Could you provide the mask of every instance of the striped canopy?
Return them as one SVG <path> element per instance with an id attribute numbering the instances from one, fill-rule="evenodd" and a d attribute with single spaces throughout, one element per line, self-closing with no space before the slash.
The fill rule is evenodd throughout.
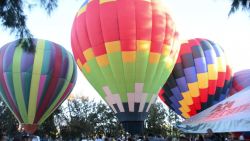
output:
<path id="1" fill-rule="evenodd" d="M 33 132 L 37 125 L 41 124 L 68 96 L 73 88 L 76 81 L 76 66 L 72 55 L 61 46 L 55 43 L 46 40 L 32 39 L 35 47 L 35 52 L 26 52 L 17 41 L 11 42 L 0 48 L 0 86 L 1 96 L 9 108 L 18 120 L 24 127 L 27 132 Z"/>
<path id="2" fill-rule="evenodd" d="M 160 92 L 159 95 L 163 102 L 166 104 L 178 114 L 184 117 L 184 118 L 188 118 L 217 103 L 222 100 L 226 98 L 230 88 L 231 84 L 231 70 L 227 62 L 224 52 L 220 46 L 209 40 L 205 39 L 191 39 L 186 42 L 182 43 L 179 55 L 173 71 Z"/>
<path id="3" fill-rule="evenodd" d="M 83 73 L 92 85 L 97 90 L 100 95 L 108 104 L 116 114 L 118 118 L 124 125 L 125 129 L 130 130 L 129 132 L 140 132 L 138 131 L 130 131 L 139 129 L 143 123 L 151 106 L 156 100 L 158 92 L 168 77 L 173 68 L 179 50 L 178 33 L 176 32 L 175 25 L 167 10 L 165 0 L 91 0 L 85 2 L 81 7 L 76 16 L 73 24 L 71 37 L 73 53 L 79 67 Z"/>

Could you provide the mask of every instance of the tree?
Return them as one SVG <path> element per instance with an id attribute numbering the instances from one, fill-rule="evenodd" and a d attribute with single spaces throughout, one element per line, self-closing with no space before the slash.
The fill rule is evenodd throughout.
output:
<path id="1" fill-rule="evenodd" d="M 54 140 L 55 139 L 58 132 L 55 122 L 55 118 L 58 117 L 56 116 L 62 113 L 62 111 L 60 107 L 52 113 L 45 121 L 45 122 L 41 124 L 35 134 L 40 136 L 41 137 L 45 137 L 47 134 L 50 138 L 51 136 Z"/>
<path id="2" fill-rule="evenodd" d="M 1 0 L 0 3 L 0 19 L 2 26 L 6 28 L 6 29 L 10 29 L 10 33 L 15 33 L 17 37 L 22 39 L 25 38 L 25 39 L 22 45 L 25 49 L 33 51 L 32 44 L 32 39 L 31 41 L 32 35 L 26 25 L 27 16 L 24 11 L 24 8 L 28 8 L 31 9 L 39 5 L 49 14 L 53 11 L 53 9 L 57 7 L 57 0 L 44 0 L 36 1 L 18 0 Z M 21 39 L 20 42 L 21 44 Z"/>
<path id="3" fill-rule="evenodd" d="M 167 123 L 166 125 L 167 112 L 163 107 L 162 103 L 158 102 L 156 102 L 156 103 L 152 105 L 150 110 L 149 113 L 148 118 L 146 120 L 146 133 L 148 134 L 150 133 L 154 135 L 161 135 L 166 136 L 167 134 Z"/>
<path id="4" fill-rule="evenodd" d="M 6 135 L 12 136 L 17 133 L 18 122 L 15 118 L 14 116 L 9 109 L 2 100 L 0 97 L 0 126 L 1 124 L 0 129 L 0 134 L 1 132 L 5 132 L 8 134 Z"/>
<path id="5" fill-rule="evenodd" d="M 230 15 L 234 13 L 240 9 L 240 8 L 245 11 L 249 11 L 250 13 L 250 1 L 248 0 L 233 0 L 232 5 L 231 3 L 231 8 L 229 12 L 229 16 Z"/>

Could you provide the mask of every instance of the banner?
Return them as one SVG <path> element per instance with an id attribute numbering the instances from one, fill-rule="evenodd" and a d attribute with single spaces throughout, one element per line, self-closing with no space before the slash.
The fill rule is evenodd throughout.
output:
<path id="1" fill-rule="evenodd" d="M 196 115 L 186 120 L 179 125 L 177 125 L 178 128 L 184 132 L 191 133 L 206 133 L 209 128 L 214 132 L 231 132 L 250 131 L 250 87 L 247 87 L 247 88 L 220 102 L 207 109 Z"/>

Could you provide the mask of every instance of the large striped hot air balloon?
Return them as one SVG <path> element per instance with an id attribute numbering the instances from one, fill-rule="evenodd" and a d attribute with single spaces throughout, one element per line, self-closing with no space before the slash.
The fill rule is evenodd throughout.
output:
<path id="1" fill-rule="evenodd" d="M 73 24 L 71 37 L 73 53 L 79 67 L 83 73 L 92 85 L 113 110 L 127 131 L 133 134 L 141 132 L 143 127 L 143 122 L 146 117 L 151 105 L 155 102 L 158 92 L 168 77 L 173 68 L 179 50 L 178 37 L 174 23 L 167 10 L 165 0 L 91 0 L 84 3 L 81 7 L 76 16 Z"/>
<path id="2" fill-rule="evenodd" d="M 178 114 L 185 118 L 188 118 L 196 114 L 218 102 L 226 98 L 231 84 L 231 70 L 227 62 L 224 52 L 220 46 L 209 40 L 205 39 L 192 39 L 182 43 L 179 55 L 173 71 L 160 92 L 159 95 L 163 102 L 169 106 L 173 110 Z"/>
<path id="3" fill-rule="evenodd" d="M 1 96 L 9 108 L 24 128 L 26 132 L 31 133 L 35 131 L 38 125 L 39 125 L 67 98 L 74 86 L 76 79 L 76 66 L 72 55 L 59 45 L 55 43 L 46 40 L 32 39 L 35 47 L 35 52 L 26 52 L 17 41 L 11 42 L 0 48 L 0 86 Z"/>
<path id="4" fill-rule="evenodd" d="M 250 86 L 250 69 L 245 69 L 247 70 L 242 70 L 235 73 L 234 72 L 232 86 L 230 89 L 230 96 L 236 94 L 242 90 Z M 250 140 L 250 131 L 248 132 L 243 132 L 233 133 L 236 138 L 237 136 L 237 138 L 242 134 L 244 136 L 245 140 Z"/>

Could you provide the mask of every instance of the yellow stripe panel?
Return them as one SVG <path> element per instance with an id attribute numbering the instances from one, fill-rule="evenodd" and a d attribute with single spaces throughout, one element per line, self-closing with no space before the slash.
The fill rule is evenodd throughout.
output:
<path id="1" fill-rule="evenodd" d="M 150 53 L 149 62 L 151 64 L 155 64 L 159 62 L 161 55 L 162 54 L 156 53 L 151 53 L 153 52 Z"/>
<path id="2" fill-rule="evenodd" d="M 150 51 L 151 41 L 143 40 L 137 40 L 137 51 L 147 52 Z"/>
<path id="3" fill-rule="evenodd" d="M 187 92 L 183 92 L 182 95 L 184 99 L 183 99 L 187 105 L 192 105 L 193 103 L 192 97 L 191 96 L 188 90 Z"/>
<path id="4" fill-rule="evenodd" d="M 83 69 L 88 73 L 90 73 L 91 70 L 89 65 L 86 63 L 83 65 Z"/>
<path id="5" fill-rule="evenodd" d="M 178 102 L 180 103 L 182 109 L 183 109 L 187 112 L 191 111 L 190 110 L 190 109 L 184 99 Z"/>
<path id="6" fill-rule="evenodd" d="M 109 61 L 107 55 L 105 55 L 107 54 L 96 57 L 97 62 L 100 67 L 104 67 L 108 65 L 109 65 Z"/>
<path id="7" fill-rule="evenodd" d="M 81 63 L 80 59 L 77 59 L 77 63 L 80 69 L 80 71 L 83 67 L 82 63 Z"/>
<path id="8" fill-rule="evenodd" d="M 170 54 L 171 50 L 171 46 L 167 45 L 163 45 L 162 51 L 162 55 L 167 56 Z"/>
<path id="9" fill-rule="evenodd" d="M 188 85 L 189 91 L 192 97 L 198 97 L 199 95 L 199 93 L 198 82 L 193 82 L 195 83 L 188 83 Z"/>
<path id="10" fill-rule="evenodd" d="M 173 58 L 169 56 L 167 57 L 166 57 L 164 61 L 165 61 L 166 65 L 167 70 L 168 69 L 172 67 L 173 67 L 174 64 L 173 59 Z M 176 54 L 176 56 L 177 56 L 177 55 Z"/>
<path id="11" fill-rule="evenodd" d="M 124 51 L 126 52 L 122 52 L 122 56 L 123 62 L 127 63 L 131 63 L 135 62 L 136 56 L 136 52 L 134 51 Z"/>
<path id="12" fill-rule="evenodd" d="M 208 74 L 206 73 L 199 73 L 197 74 L 198 80 L 199 89 L 200 88 L 208 88 Z"/>
<path id="13" fill-rule="evenodd" d="M 217 68 L 217 64 L 209 64 L 208 67 L 208 76 L 209 80 L 217 80 L 218 74 Z"/>
<path id="14" fill-rule="evenodd" d="M 218 72 L 226 72 L 226 61 L 223 57 L 219 57 L 217 58 L 218 68 Z"/>
<path id="15" fill-rule="evenodd" d="M 91 48 L 89 48 L 83 52 L 84 55 L 87 61 L 88 61 L 94 58 L 95 57 L 93 51 L 93 49 Z"/>
<path id="16" fill-rule="evenodd" d="M 99 4 L 103 4 L 109 2 L 113 2 L 117 0 L 99 0 Z"/>
<path id="17" fill-rule="evenodd" d="M 190 115 L 187 113 L 182 113 L 182 116 L 187 119 L 188 118 L 190 118 Z"/>
<path id="18" fill-rule="evenodd" d="M 113 41 L 111 42 L 106 42 L 105 45 L 107 52 L 108 53 L 120 52 L 121 50 L 121 45 L 120 41 Z"/>
<path id="19" fill-rule="evenodd" d="M 86 11 L 87 7 L 87 5 L 84 6 L 78 11 L 77 16 L 79 16 Z"/>

